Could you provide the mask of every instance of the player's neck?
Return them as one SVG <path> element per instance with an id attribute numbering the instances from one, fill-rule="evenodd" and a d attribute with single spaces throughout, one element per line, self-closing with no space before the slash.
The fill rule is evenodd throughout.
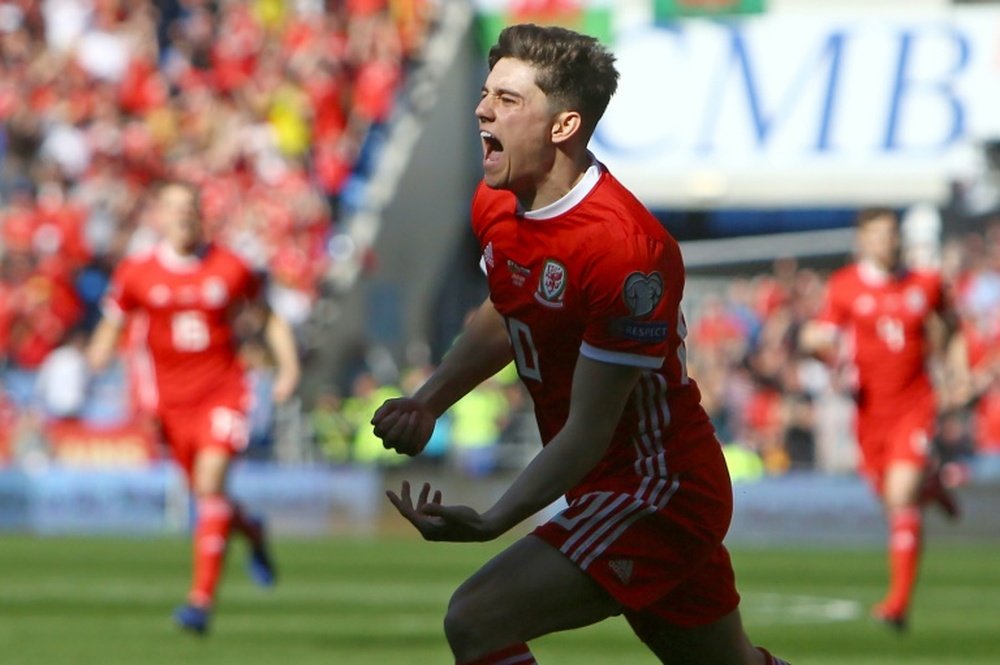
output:
<path id="1" fill-rule="evenodd" d="M 597 185 L 601 176 L 601 166 L 595 161 L 580 177 L 570 190 L 557 200 L 545 206 L 526 211 L 522 209 L 520 213 L 525 219 L 542 220 L 555 218 L 567 213 L 581 203 Z"/>
<path id="2" fill-rule="evenodd" d="M 582 181 L 587 172 L 597 161 L 589 151 L 585 151 L 577 158 L 572 158 L 560 152 L 552 167 L 531 192 L 517 196 L 522 211 L 529 212 L 539 211 L 563 199 Z"/>

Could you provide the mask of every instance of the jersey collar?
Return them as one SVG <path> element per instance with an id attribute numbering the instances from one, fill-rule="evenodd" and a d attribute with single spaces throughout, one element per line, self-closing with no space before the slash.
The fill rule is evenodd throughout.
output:
<path id="1" fill-rule="evenodd" d="M 183 273 L 194 271 L 200 263 L 204 255 L 204 246 L 194 253 L 187 255 L 182 255 L 178 253 L 166 242 L 160 242 L 155 249 L 155 254 L 160 264 L 172 272 Z"/>
<path id="2" fill-rule="evenodd" d="M 524 219 L 535 220 L 547 220 L 563 215 L 579 204 L 594 188 L 599 180 L 603 169 L 600 163 L 591 154 L 591 165 L 572 189 L 559 199 L 543 207 L 529 211 L 519 210 Z"/>
<path id="3" fill-rule="evenodd" d="M 901 266 L 895 271 L 888 271 L 873 262 L 869 260 L 861 259 L 857 265 L 858 274 L 862 282 L 870 286 L 883 286 L 893 280 L 898 279 L 906 273 L 905 268 Z"/>

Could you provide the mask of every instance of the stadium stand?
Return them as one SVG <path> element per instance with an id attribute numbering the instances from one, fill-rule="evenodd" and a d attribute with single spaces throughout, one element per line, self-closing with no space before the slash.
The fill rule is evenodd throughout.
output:
<path id="1" fill-rule="evenodd" d="M 434 3 L 426 0 L 325 2 L 167 0 L 163 2 L 126 2 L 118 0 L 16 0 L 0 7 L 0 220 L 2 247 L 0 292 L 0 349 L 5 413 L 22 425 L 5 429 L 2 458 L 13 456 L 42 422 L 69 417 L 103 423 L 134 411 L 124 373 L 112 374 L 72 412 L 46 413 L 38 398 L 38 376 L 47 360 L 64 347 L 71 333 L 92 327 L 110 271 L 120 257 L 153 241 L 148 201 L 148 187 L 164 176 L 185 178 L 202 186 L 202 215 L 212 237 L 237 249 L 255 269 L 269 273 L 269 301 L 290 321 L 301 329 L 317 301 L 332 259 L 327 245 L 340 220 L 372 168 L 381 129 L 410 70 L 418 60 L 433 19 Z"/>

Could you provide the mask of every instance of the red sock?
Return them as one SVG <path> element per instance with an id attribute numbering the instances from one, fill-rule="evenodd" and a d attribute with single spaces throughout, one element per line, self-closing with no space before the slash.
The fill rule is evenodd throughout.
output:
<path id="1" fill-rule="evenodd" d="M 192 586 L 188 598 L 190 603 L 201 606 L 210 606 L 213 602 L 225 559 L 226 547 L 233 518 L 233 508 L 228 498 L 222 495 L 211 495 L 199 499 L 197 503 L 197 519 L 193 547 L 193 577 Z"/>
<path id="2" fill-rule="evenodd" d="M 497 651 L 474 660 L 456 664 L 458 665 L 537 665 L 537 662 L 526 644 L 520 643 L 503 648 Z"/>
<path id="3" fill-rule="evenodd" d="M 916 580 L 921 553 L 922 515 L 918 508 L 909 507 L 892 511 L 889 516 L 889 555 L 890 577 L 889 590 L 882 608 L 889 614 L 901 615 L 906 613 Z"/>
<path id="4" fill-rule="evenodd" d="M 778 658 L 772 655 L 765 649 L 761 647 L 756 647 L 758 651 L 764 655 L 765 659 L 765 665 L 791 665 L 786 661 Z"/>

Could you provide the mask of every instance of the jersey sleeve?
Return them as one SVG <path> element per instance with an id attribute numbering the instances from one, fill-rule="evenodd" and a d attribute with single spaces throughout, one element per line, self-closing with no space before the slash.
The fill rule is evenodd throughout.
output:
<path id="1" fill-rule="evenodd" d="M 949 297 L 940 274 L 936 272 L 928 272 L 925 277 L 925 289 L 928 300 L 930 310 L 939 314 L 944 314 L 950 309 L 952 305 L 949 301 Z"/>
<path id="2" fill-rule="evenodd" d="M 679 252 L 674 253 L 662 242 L 636 236 L 604 248 L 596 256 L 585 276 L 583 293 L 586 316 L 584 333 L 580 354 L 593 360 L 652 369 L 660 369 L 668 352 L 672 333 L 676 328 L 683 279 Z"/>
<path id="3" fill-rule="evenodd" d="M 113 273 L 101 304 L 102 315 L 110 320 L 119 321 L 123 320 L 128 313 L 136 309 L 139 305 L 135 295 L 134 284 L 135 266 L 133 262 L 127 259 L 120 263 Z"/>
<path id="4" fill-rule="evenodd" d="M 847 285 L 840 275 L 835 274 L 828 282 L 819 311 L 815 318 L 817 322 L 842 328 L 848 324 L 850 314 L 848 304 L 851 299 L 850 295 L 847 291 Z"/>
<path id="5" fill-rule="evenodd" d="M 235 297 L 251 301 L 258 299 L 265 288 L 265 275 L 256 271 L 238 254 L 227 249 L 230 258 L 232 269 L 236 276 L 236 288 Z"/>

